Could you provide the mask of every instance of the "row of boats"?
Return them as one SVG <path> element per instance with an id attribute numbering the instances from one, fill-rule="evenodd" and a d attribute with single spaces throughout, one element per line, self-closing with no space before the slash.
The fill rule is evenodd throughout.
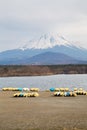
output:
<path id="1" fill-rule="evenodd" d="M 4 91 L 33 91 L 37 92 L 41 90 L 38 88 L 22 88 L 18 87 L 20 88 L 10 87 L 5 87 L 1 89 Z M 57 91 L 66 92 L 70 91 L 69 88 L 51 88 L 48 90 L 45 91 L 51 91 L 52 92 Z M 74 88 L 73 91 L 83 91 L 83 88 Z"/>
<path id="2" fill-rule="evenodd" d="M 54 92 L 54 96 L 74 96 L 74 97 L 78 95 L 87 95 L 87 91 L 82 88 L 74 88 L 74 90 L 72 91 L 69 90 L 69 88 L 50 88 L 50 91 Z"/>
<path id="3" fill-rule="evenodd" d="M 87 91 L 86 91 L 82 88 L 74 88 L 74 90 L 72 91 L 69 90 L 69 88 L 49 88 L 51 89 L 45 91 L 49 92 L 50 91 L 55 93 L 52 95 L 57 96 L 63 96 L 67 97 L 71 96 L 76 97 L 78 95 L 87 95 Z M 3 91 L 21 91 L 16 93 L 12 96 L 17 97 L 38 97 L 39 96 L 38 92 L 41 90 L 38 88 L 20 88 L 6 87 L 7 88 L 2 88 Z"/>
<path id="4" fill-rule="evenodd" d="M 37 92 L 41 90 L 38 88 L 16 88 L 10 87 L 6 87 L 1 89 L 4 91 L 33 91 Z"/>
<path id="5" fill-rule="evenodd" d="M 36 92 L 28 93 L 20 92 L 18 93 L 16 93 L 12 96 L 15 97 L 38 97 L 40 95 Z"/>

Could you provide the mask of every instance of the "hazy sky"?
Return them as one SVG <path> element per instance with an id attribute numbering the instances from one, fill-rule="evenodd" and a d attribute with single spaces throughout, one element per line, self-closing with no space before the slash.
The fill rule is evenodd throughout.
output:
<path id="1" fill-rule="evenodd" d="M 53 33 L 58 33 L 62 35 L 66 38 L 71 41 L 78 41 L 79 43 L 80 44 L 87 48 L 87 0 L 0 0 L 0 51 L 2 51 L 4 50 L 18 47 L 19 45 L 25 41 L 27 41 L 34 37 L 38 37 L 44 33 L 52 32 Z"/>

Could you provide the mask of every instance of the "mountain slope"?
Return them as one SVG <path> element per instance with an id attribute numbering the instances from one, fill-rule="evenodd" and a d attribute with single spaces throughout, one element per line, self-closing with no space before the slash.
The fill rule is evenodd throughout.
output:
<path id="1" fill-rule="evenodd" d="M 23 45 L 19 48 L 23 50 L 30 49 L 45 49 L 52 48 L 56 46 L 62 46 L 60 45 L 64 46 L 71 47 L 73 46 L 81 48 L 78 44 L 77 46 L 76 44 L 69 41 L 62 36 L 58 34 L 57 34 L 47 33 L 49 34 L 44 34 L 37 39 L 35 39 L 28 41 L 25 43 L 23 44 L 25 45 Z"/>
<path id="2" fill-rule="evenodd" d="M 5 51 L 0 53 L 0 63 L 1 65 L 6 64 L 34 64 L 46 64 L 44 63 L 53 64 L 60 64 L 64 63 L 66 64 L 83 63 L 81 64 L 87 63 L 87 49 L 81 47 L 77 44 L 69 41 L 64 38 L 63 36 L 51 34 L 44 34 L 46 35 L 42 35 L 39 39 L 33 40 L 30 41 L 25 43 L 20 47 L 16 49 L 10 50 Z M 59 59 L 58 53 L 62 54 L 60 55 L 60 59 L 62 59 L 58 61 L 58 57 Z M 68 62 L 66 57 L 65 59 L 65 57 L 69 56 L 69 58 Z M 49 62 L 49 60 L 51 56 L 51 60 Z M 64 59 L 62 57 L 64 54 Z M 65 60 L 64 61 L 60 61 L 63 60 Z M 71 61 L 70 59 L 71 57 Z M 42 60 L 43 58 L 43 62 Z"/>
<path id="3" fill-rule="evenodd" d="M 27 64 L 40 65 L 49 65 L 54 64 L 52 65 L 56 64 L 54 65 L 59 64 L 82 64 L 82 61 L 78 60 L 75 59 L 71 57 L 61 53 L 46 52 L 44 53 L 42 53 L 32 57 L 24 60 L 20 62 L 24 63 L 23 62 L 25 63 L 23 64 Z"/>
<path id="4" fill-rule="evenodd" d="M 86 49 L 82 47 L 77 43 L 72 42 L 67 40 L 67 39 L 60 35 L 56 34 L 52 34 L 48 33 L 50 34 L 45 34 L 43 35 L 39 38 L 35 40 L 32 40 L 28 42 L 24 43 L 24 45 L 19 48 L 25 51 L 26 49 L 26 51 L 29 50 L 31 51 L 32 49 L 31 55 L 32 57 L 35 53 L 35 55 L 41 53 L 50 51 L 53 52 L 58 52 L 63 53 L 72 57 L 76 58 L 77 60 L 80 59 L 84 61 L 85 60 L 87 60 L 87 49 Z"/>

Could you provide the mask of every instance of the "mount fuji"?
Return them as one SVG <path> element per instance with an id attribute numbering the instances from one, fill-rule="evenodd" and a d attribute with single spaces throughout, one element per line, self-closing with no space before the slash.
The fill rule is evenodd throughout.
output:
<path id="1" fill-rule="evenodd" d="M 76 44 L 71 42 L 67 40 L 62 36 L 58 34 L 54 34 L 48 33 L 49 34 L 45 34 L 43 35 L 39 38 L 35 40 L 32 40 L 28 42 L 24 43 L 25 44 L 21 47 L 19 48 L 23 50 L 30 49 L 45 49 L 52 48 L 56 46 L 65 46 L 69 47 L 74 46 L 78 48 L 82 48 L 78 45 L 76 45 Z"/>
<path id="2" fill-rule="evenodd" d="M 43 65 L 61 64 L 87 64 L 87 49 L 86 49 L 82 47 L 77 43 L 71 42 L 69 41 L 64 37 L 58 34 L 45 34 L 41 36 L 39 36 L 41 37 L 35 40 L 34 39 L 25 43 L 21 46 L 18 48 L 12 50 L 8 50 L 0 53 L 0 64 L 3 65 L 21 64 L 26 64 Z"/>

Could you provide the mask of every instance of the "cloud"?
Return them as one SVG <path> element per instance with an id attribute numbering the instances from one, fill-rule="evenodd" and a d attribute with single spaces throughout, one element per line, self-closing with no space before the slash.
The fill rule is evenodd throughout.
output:
<path id="1" fill-rule="evenodd" d="M 29 39 L 34 36 L 37 36 L 43 33 L 51 31 L 53 32 L 54 31 L 58 33 L 60 33 L 68 37 L 73 40 L 83 41 L 85 46 L 87 47 L 86 43 L 87 41 L 86 37 L 87 31 L 87 9 L 86 4 L 87 6 L 87 1 L 85 0 L 82 1 L 76 0 L 34 0 L 0 0 L 0 36 L 1 34 L 0 43 L 4 44 L 4 47 L 0 44 L 0 48 L 3 49 L 7 48 L 9 43 L 9 47 L 15 46 L 14 44 L 18 43 L 19 40 L 25 39 Z"/>

